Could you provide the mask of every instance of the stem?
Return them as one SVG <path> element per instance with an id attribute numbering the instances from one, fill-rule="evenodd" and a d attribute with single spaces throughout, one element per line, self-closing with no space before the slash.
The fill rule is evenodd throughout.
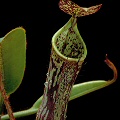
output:
<path id="1" fill-rule="evenodd" d="M 15 117 L 14 119 L 12 108 L 11 108 L 9 100 L 5 90 L 3 82 L 2 75 L 0 73 L 0 88 L 2 96 L 4 100 L 4 103 L 6 107 L 8 114 L 10 118 L 10 120 L 15 120 Z"/>
<path id="2" fill-rule="evenodd" d="M 116 81 L 117 77 L 117 70 L 115 66 L 107 57 L 106 55 L 106 59 L 105 61 L 108 66 L 113 70 L 114 76 L 112 80 L 108 81 L 102 80 L 98 80 L 90 81 L 74 85 L 72 89 L 71 94 L 69 101 L 84 95 L 97 90 L 105 87 L 111 84 Z M 37 112 L 40 105 L 42 101 L 43 97 L 42 95 L 34 104 L 30 109 L 17 112 L 13 113 L 16 119 L 17 118 L 18 118 L 34 114 Z M 6 120 L 10 118 L 9 117 L 8 115 L 3 115 L 2 118 L 2 120 Z"/>
<path id="3" fill-rule="evenodd" d="M 0 93 L 0 114 L 1 116 L 2 112 L 3 100 L 1 92 Z"/>
<path id="4" fill-rule="evenodd" d="M 14 119 L 12 108 L 11 108 L 9 100 L 4 87 L 4 82 L 3 84 L 4 80 L 3 82 L 4 78 L 4 72 L 3 67 L 2 54 L 2 48 L 0 44 L 0 87 L 1 97 L 3 97 L 4 103 L 5 105 L 10 118 L 10 120 L 15 120 L 15 117 Z"/>
<path id="5" fill-rule="evenodd" d="M 39 109 L 33 109 L 31 108 L 27 110 L 23 110 L 18 112 L 14 112 L 13 114 L 15 118 L 18 118 L 27 116 L 35 114 L 38 110 Z M 3 115 L 1 118 L 1 120 L 8 120 L 9 118 L 9 116 L 7 115 Z"/>
<path id="6" fill-rule="evenodd" d="M 3 110 L 3 100 L 1 92 L 0 93 L 0 120 L 1 120 L 1 118 Z"/>

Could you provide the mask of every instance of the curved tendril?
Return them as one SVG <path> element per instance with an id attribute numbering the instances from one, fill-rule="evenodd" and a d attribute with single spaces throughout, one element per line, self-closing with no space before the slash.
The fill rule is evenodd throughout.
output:
<path id="1" fill-rule="evenodd" d="M 118 76 L 118 73 L 116 68 L 114 64 L 108 59 L 108 55 L 106 53 L 106 59 L 104 60 L 107 65 L 111 68 L 114 74 L 114 75 L 113 79 L 116 80 Z"/>
<path id="2" fill-rule="evenodd" d="M 73 16 L 74 14 L 75 17 L 79 17 L 89 15 L 95 13 L 101 8 L 102 4 L 97 5 L 86 8 L 87 7 L 81 7 L 70 0 L 60 0 L 59 4 L 59 8 L 66 13 Z"/>

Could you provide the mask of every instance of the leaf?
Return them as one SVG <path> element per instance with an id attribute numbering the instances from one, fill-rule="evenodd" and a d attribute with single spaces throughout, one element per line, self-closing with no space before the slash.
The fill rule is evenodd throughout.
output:
<path id="1" fill-rule="evenodd" d="M 114 82 L 116 81 L 114 80 L 107 81 L 103 80 L 93 80 L 95 81 L 90 81 L 77 84 L 73 86 L 70 97 L 69 101 L 73 100 L 77 98 L 90 93 L 94 91 L 98 90 L 107 86 L 113 83 Z M 43 96 L 42 96 L 33 104 L 32 108 L 34 109 L 38 109 L 42 101 Z"/>
<path id="2" fill-rule="evenodd" d="M 70 100 L 72 100 L 79 97 L 89 93 L 105 87 L 111 84 L 116 81 L 118 74 L 117 76 L 118 73 L 116 68 L 114 64 L 108 59 L 107 54 L 106 55 L 105 63 L 112 69 L 113 73 L 113 79 L 112 80 L 104 81 L 106 80 L 101 80 L 91 81 L 85 82 L 78 84 L 74 85 L 73 90 L 72 89 Z"/>
<path id="3" fill-rule="evenodd" d="M 33 104 L 32 108 L 34 109 L 38 109 L 42 101 L 43 97 L 43 95 Z"/>
<path id="4" fill-rule="evenodd" d="M 102 88 L 111 84 L 115 81 L 113 80 L 109 81 L 101 80 L 93 80 L 95 81 L 82 82 L 84 83 L 77 84 L 73 86 L 71 94 L 69 101 L 73 100 L 77 98 L 92 92 Z M 25 110 L 16 112 L 14 114 L 15 118 L 18 118 L 31 115 L 37 113 L 38 110 L 42 102 L 42 100 L 43 96 L 41 96 L 33 105 L 30 109 Z M 3 115 L 2 118 L 2 120 L 6 120 L 9 119 L 8 115 Z"/>
<path id="5" fill-rule="evenodd" d="M 26 60 L 26 36 L 25 31 L 22 27 L 18 27 L 12 30 L 2 38 L 0 40 L 0 62 L 1 62 L 0 66 L 2 69 L 3 82 L 4 82 L 5 89 L 8 95 L 9 95 L 14 92 L 18 88 L 22 81 L 24 75 Z"/>
<path id="6" fill-rule="evenodd" d="M 71 93 L 70 100 L 72 100 L 87 94 L 97 90 L 104 87 L 109 85 L 109 84 L 113 82 L 114 81 L 109 82 L 104 80 L 96 80 L 92 81 L 85 82 L 78 84 L 74 85 L 74 86 Z"/>
<path id="7" fill-rule="evenodd" d="M 77 98 L 92 92 L 98 90 L 107 86 L 115 82 L 117 78 L 117 70 L 113 63 L 107 58 L 107 54 L 106 56 L 106 60 L 105 61 L 108 66 L 113 70 L 114 76 L 112 80 L 104 81 L 106 80 L 97 80 L 85 82 L 74 85 L 73 86 L 71 94 L 69 101 L 73 100 Z M 41 104 L 43 96 L 41 96 L 33 105 L 30 109 L 25 110 L 16 112 L 14 114 L 15 118 L 18 118 L 31 115 L 37 113 L 38 110 Z M 2 120 L 6 120 L 9 119 L 8 115 L 3 115 L 2 118 Z"/>
<path id="8" fill-rule="evenodd" d="M 117 78 L 117 74 L 118 74 L 117 70 L 114 64 L 108 59 L 107 54 L 106 55 L 105 63 L 112 69 L 113 73 L 113 79 L 107 81 L 105 80 L 97 80 L 89 81 L 73 85 L 73 86 L 70 97 L 69 101 L 70 101 L 77 98 L 92 92 L 98 90 L 107 86 L 115 82 Z M 42 101 L 43 96 L 42 96 L 34 103 L 35 104 L 31 107 L 35 109 L 38 108 L 39 108 L 40 105 Z"/>

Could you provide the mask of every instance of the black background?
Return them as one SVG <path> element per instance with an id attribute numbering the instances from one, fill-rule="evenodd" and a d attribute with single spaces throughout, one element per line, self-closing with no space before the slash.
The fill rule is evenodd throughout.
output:
<path id="1" fill-rule="evenodd" d="M 48 67 L 51 48 L 51 39 L 55 32 L 60 28 L 68 21 L 71 16 L 65 13 L 59 9 L 58 4 L 59 0 L 48 0 L 44 1 L 31 1 L 25 3 L 24 1 L 8 2 L 1 4 L 0 13 L 0 37 L 2 37 L 11 30 L 17 27 L 22 26 L 26 31 L 27 43 L 26 64 L 26 68 L 24 76 L 22 83 L 15 93 L 12 94 L 10 98 L 11 105 L 14 112 L 16 111 L 23 110 L 30 108 L 37 99 L 43 94 L 44 84 Z M 111 69 L 110 70 L 104 62 L 106 52 L 110 60 L 114 63 L 118 70 L 118 76 L 119 72 L 120 63 L 119 65 L 120 56 L 119 45 L 120 47 L 119 40 L 120 40 L 119 35 L 119 28 L 120 28 L 118 19 L 119 15 L 118 4 L 113 0 L 72 0 L 76 3 L 81 6 L 86 7 L 99 4 L 103 4 L 101 9 L 96 13 L 92 15 L 78 18 L 78 28 L 82 37 L 86 44 L 88 52 L 87 56 L 84 63 L 81 71 L 75 83 L 85 82 L 86 81 L 103 79 L 107 80 L 112 78 L 113 75 Z M 116 82 L 109 86 L 81 97 L 69 102 L 67 116 L 67 120 L 71 120 L 94 119 L 92 120 L 101 119 L 108 119 L 112 118 L 114 120 L 119 119 L 119 115 L 117 111 L 119 111 L 120 105 L 119 101 L 120 93 L 120 87 L 119 75 Z M 19 120 L 35 120 L 35 115 L 30 116 L 18 119 Z"/>

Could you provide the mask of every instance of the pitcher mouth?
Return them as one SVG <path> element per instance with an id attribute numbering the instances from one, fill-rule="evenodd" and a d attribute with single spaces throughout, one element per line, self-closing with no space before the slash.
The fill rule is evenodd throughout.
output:
<path id="1" fill-rule="evenodd" d="M 75 19 L 74 23 L 76 20 L 76 18 L 71 17 L 69 21 L 60 29 L 56 32 L 52 38 L 52 46 L 54 50 L 55 50 L 58 55 L 64 59 L 71 61 L 76 61 L 76 62 L 80 61 L 84 61 L 85 57 L 86 59 L 87 51 L 86 46 L 77 28 L 77 24 L 76 24 L 73 26 L 72 27 L 73 23 L 73 19 Z"/>

